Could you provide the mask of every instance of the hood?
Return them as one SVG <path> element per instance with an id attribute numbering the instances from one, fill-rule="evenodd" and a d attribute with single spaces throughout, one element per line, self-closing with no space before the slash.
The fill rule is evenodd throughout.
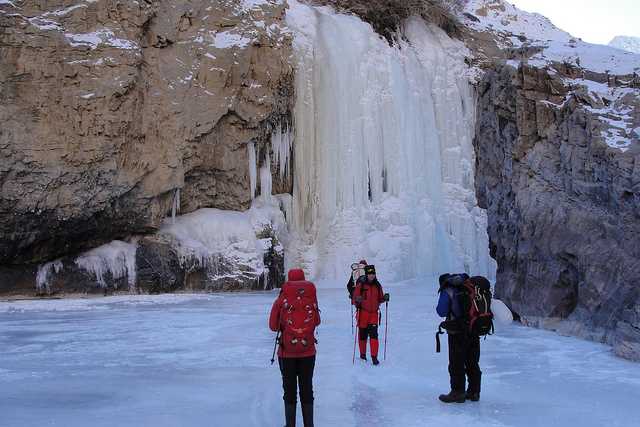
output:
<path id="1" fill-rule="evenodd" d="M 301 269 L 290 269 L 288 273 L 288 281 L 304 281 L 305 279 L 305 275 L 303 270 Z"/>

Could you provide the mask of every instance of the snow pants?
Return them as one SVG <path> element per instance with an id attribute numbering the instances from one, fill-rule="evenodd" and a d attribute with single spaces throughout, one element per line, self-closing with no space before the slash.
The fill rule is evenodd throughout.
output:
<path id="1" fill-rule="evenodd" d="M 379 316 L 379 312 L 372 313 L 361 310 L 358 314 L 359 342 L 360 354 L 366 354 L 367 340 L 370 339 L 370 351 L 372 357 L 377 357 L 379 349 L 378 330 Z"/>
<path id="2" fill-rule="evenodd" d="M 481 385 L 481 377 L 482 373 L 479 366 L 480 354 L 480 337 L 468 336 L 464 333 L 448 334 L 449 358 L 449 368 L 451 390 L 457 392 L 465 392 L 466 379 L 468 382 L 468 391 L 472 393 L 480 393 Z"/>
<path id="3" fill-rule="evenodd" d="M 284 394 L 283 399 L 285 403 L 295 405 L 297 402 L 297 393 L 299 387 L 300 400 L 303 405 L 313 403 L 313 376 L 315 364 L 315 354 L 314 356 L 299 358 L 279 358 L 279 364 L 282 377 Z"/>

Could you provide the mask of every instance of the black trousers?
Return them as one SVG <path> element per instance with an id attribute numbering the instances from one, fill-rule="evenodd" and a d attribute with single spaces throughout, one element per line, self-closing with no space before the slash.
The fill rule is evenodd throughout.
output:
<path id="1" fill-rule="evenodd" d="M 315 354 L 314 356 L 301 358 L 279 358 L 279 364 L 282 376 L 284 393 L 283 398 L 286 404 L 297 404 L 297 390 L 299 386 L 300 400 L 302 404 L 308 404 L 313 403 L 313 375 L 315 364 Z"/>
<path id="2" fill-rule="evenodd" d="M 464 333 L 448 334 L 449 358 L 449 372 L 450 376 L 451 390 L 457 392 L 465 392 L 466 379 L 468 379 L 468 391 L 474 393 L 480 393 L 481 385 L 481 377 L 482 373 L 479 366 L 480 354 L 480 337 L 469 336 Z"/>

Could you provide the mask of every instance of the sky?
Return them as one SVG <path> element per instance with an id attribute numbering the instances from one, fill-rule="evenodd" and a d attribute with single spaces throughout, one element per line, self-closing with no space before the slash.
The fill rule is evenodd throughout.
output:
<path id="1" fill-rule="evenodd" d="M 615 35 L 623 35 L 640 37 L 640 0 L 506 0 L 524 11 L 539 13 L 546 16 L 558 27 L 587 42 L 601 44 L 608 44 Z"/>

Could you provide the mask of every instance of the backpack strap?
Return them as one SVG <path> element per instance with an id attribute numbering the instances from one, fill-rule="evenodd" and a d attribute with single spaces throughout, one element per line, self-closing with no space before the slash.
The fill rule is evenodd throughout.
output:
<path id="1" fill-rule="evenodd" d="M 438 330 L 435 335 L 436 343 L 436 353 L 440 353 L 441 351 L 440 335 L 444 334 L 444 332 L 442 329 L 444 322 L 443 322 L 438 326 Z"/>

